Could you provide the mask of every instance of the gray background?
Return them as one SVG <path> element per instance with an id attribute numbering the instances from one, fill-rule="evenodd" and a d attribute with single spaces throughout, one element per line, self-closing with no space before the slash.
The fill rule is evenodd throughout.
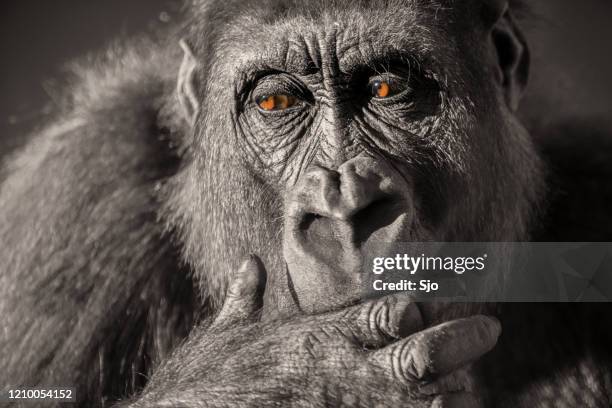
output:
<path id="1" fill-rule="evenodd" d="M 177 0 L 1 0 L 0 5 L 0 47 L 2 58 L 0 66 L 0 151 L 6 151 L 18 145 L 28 131 L 36 124 L 35 120 L 54 99 L 54 79 L 61 78 L 61 66 L 67 60 L 101 48 L 111 39 L 121 35 L 131 35 L 172 19 L 179 7 Z M 609 123 L 612 111 L 612 79 L 612 48 L 609 43 L 612 36 L 612 0 L 534 0 L 532 6 L 533 15 L 526 27 L 532 50 L 533 65 L 530 88 L 522 110 L 523 115 L 531 125 L 545 125 L 562 117 L 597 118 Z"/>

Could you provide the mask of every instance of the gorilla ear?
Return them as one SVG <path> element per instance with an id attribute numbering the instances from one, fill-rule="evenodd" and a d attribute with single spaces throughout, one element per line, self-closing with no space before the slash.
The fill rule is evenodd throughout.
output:
<path id="1" fill-rule="evenodd" d="M 517 109 L 524 90 L 527 84 L 529 74 L 530 56 L 527 43 L 523 34 L 514 21 L 508 0 L 482 0 L 484 4 L 484 11 L 483 16 L 489 30 L 490 36 L 498 58 L 498 79 L 504 91 L 507 105 L 513 110 Z"/>
<path id="2" fill-rule="evenodd" d="M 178 73 L 177 90 L 178 99 L 185 117 L 191 125 L 193 124 L 200 109 L 200 102 L 198 96 L 196 80 L 196 75 L 199 64 L 190 47 L 184 39 L 180 39 L 179 44 L 184 53 L 183 59 Z"/>

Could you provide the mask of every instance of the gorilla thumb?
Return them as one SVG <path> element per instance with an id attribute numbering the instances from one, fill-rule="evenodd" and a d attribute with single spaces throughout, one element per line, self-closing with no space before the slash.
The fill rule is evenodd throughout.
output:
<path id="1" fill-rule="evenodd" d="M 214 322 L 212 326 L 229 326 L 240 323 L 256 320 L 258 313 L 262 309 L 266 278 L 266 271 L 260 259 L 254 255 L 250 255 L 248 259 L 244 261 L 238 270 L 234 275 L 227 291 L 224 304 Z"/>

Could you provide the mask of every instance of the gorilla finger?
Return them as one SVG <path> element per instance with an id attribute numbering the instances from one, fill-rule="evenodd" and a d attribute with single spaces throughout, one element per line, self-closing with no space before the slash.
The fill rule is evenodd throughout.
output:
<path id="1" fill-rule="evenodd" d="M 476 398 L 473 394 L 465 392 L 458 393 L 454 393 L 437 396 L 432 403 L 431 408 L 480 408 L 482 405 L 478 398 Z"/>
<path id="2" fill-rule="evenodd" d="M 332 322 L 336 324 L 338 318 L 346 320 L 348 329 L 354 342 L 366 347 L 381 347 L 393 341 L 410 335 L 422 329 L 424 324 L 419 308 L 413 300 L 405 293 L 398 293 L 357 305 L 343 311 L 339 312 L 340 316 L 332 315 Z"/>
<path id="3" fill-rule="evenodd" d="M 407 382 L 431 381 L 433 377 L 449 373 L 474 361 L 494 347 L 501 332 L 501 326 L 497 319 L 487 316 L 479 315 L 443 323 L 422 331 L 373 353 L 370 358 L 379 365 L 391 368 L 393 376 L 399 380 Z"/>
<path id="4" fill-rule="evenodd" d="M 252 254 L 241 266 L 234 276 L 227 291 L 224 305 L 215 320 L 212 326 L 225 325 L 230 325 L 235 323 L 248 321 L 254 319 L 257 312 L 262 308 L 266 279 L 266 271 L 260 259 Z"/>

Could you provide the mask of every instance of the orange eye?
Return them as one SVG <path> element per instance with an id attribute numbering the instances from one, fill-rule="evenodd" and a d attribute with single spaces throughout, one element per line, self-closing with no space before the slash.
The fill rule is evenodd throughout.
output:
<path id="1" fill-rule="evenodd" d="M 389 96 L 391 92 L 391 88 L 388 81 L 379 80 L 375 80 L 370 83 L 370 92 L 373 97 L 381 98 L 385 98 Z"/>
<path id="2" fill-rule="evenodd" d="M 262 110 L 269 111 L 281 110 L 286 109 L 292 106 L 296 103 L 296 98 L 289 95 L 278 94 L 274 95 L 271 95 L 258 98 L 257 103 Z"/>

